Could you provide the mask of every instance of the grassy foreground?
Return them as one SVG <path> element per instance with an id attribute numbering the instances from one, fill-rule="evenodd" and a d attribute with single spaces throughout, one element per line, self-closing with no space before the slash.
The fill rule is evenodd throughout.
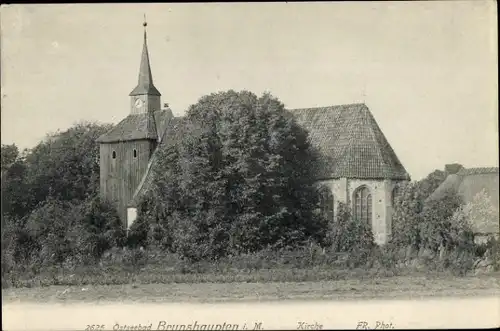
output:
<path id="1" fill-rule="evenodd" d="M 122 302 L 126 301 L 143 302 L 215 302 L 295 300 L 398 299 L 415 299 L 433 296 L 443 297 L 450 296 L 500 296 L 500 273 L 471 277 L 438 276 L 410 275 L 381 278 L 357 279 L 348 279 L 331 281 L 281 282 L 265 282 L 250 283 L 244 282 L 222 283 L 190 283 L 107 285 L 63 286 L 57 285 L 33 288 L 11 288 L 2 290 L 2 298 L 4 303 L 15 302 L 41 302 L 46 303 L 69 302 Z"/>

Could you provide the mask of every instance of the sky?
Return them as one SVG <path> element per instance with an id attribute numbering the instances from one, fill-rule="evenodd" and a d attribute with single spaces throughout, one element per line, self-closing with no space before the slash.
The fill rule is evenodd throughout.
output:
<path id="1" fill-rule="evenodd" d="M 1 5 L 1 144 L 15 143 L 21 148 L 33 147 L 50 132 L 63 130 L 80 121 L 95 121 L 115 124 L 130 113 L 129 93 L 136 86 L 143 40 L 143 14 L 148 20 L 148 44 L 154 83 L 177 117 L 204 95 L 223 90 L 249 90 L 259 95 L 267 91 L 277 97 L 290 109 L 364 102 L 370 109 L 389 142 L 412 178 L 417 180 L 448 163 L 460 163 L 467 167 L 498 166 L 498 79 L 496 1 L 477 1 L 274 3 L 87 4 L 60 4 Z"/>

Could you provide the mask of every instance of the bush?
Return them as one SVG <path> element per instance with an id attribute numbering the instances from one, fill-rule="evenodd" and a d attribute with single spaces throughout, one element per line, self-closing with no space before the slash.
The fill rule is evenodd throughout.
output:
<path id="1" fill-rule="evenodd" d="M 482 252 L 481 258 L 482 257 L 486 257 L 491 259 L 493 263 L 493 267 L 495 271 L 499 271 L 500 269 L 500 238 L 496 238 L 492 236 L 491 236 L 486 243 L 477 245 L 478 247 L 476 251 L 477 252 L 478 251 Z"/>
<path id="2" fill-rule="evenodd" d="M 406 256 L 399 256 L 398 251 L 410 249 L 421 252 L 429 252 L 434 257 L 426 256 L 415 256 L 410 258 L 416 259 L 418 263 L 424 264 L 426 269 L 448 269 L 457 274 L 464 274 L 472 267 L 477 248 L 474 244 L 474 238 L 468 214 L 462 203 L 461 198 L 453 191 L 447 191 L 438 198 L 422 199 L 426 195 L 421 192 L 422 188 L 419 183 L 412 183 L 405 186 L 402 192 L 396 201 L 393 217 L 393 232 L 390 244 L 392 260 L 396 259 L 396 263 L 403 259 L 410 259 Z M 443 250 L 446 252 L 445 257 L 441 259 L 434 258 Z"/>
<path id="3" fill-rule="evenodd" d="M 413 246 L 414 248 L 419 249 L 422 239 L 419 227 L 422 222 L 421 218 L 421 214 L 423 207 L 423 200 L 422 193 L 418 184 L 414 183 L 411 183 L 402 187 L 401 192 L 395 201 L 394 212 L 392 218 L 392 232 L 391 243 L 399 247 Z"/>
<path id="4" fill-rule="evenodd" d="M 390 270 L 396 268 L 397 263 L 400 262 L 401 258 L 398 254 L 399 248 L 393 244 L 389 243 L 387 245 L 380 247 L 374 248 L 372 256 L 374 264 L 379 263 L 381 267 Z"/>
<path id="5" fill-rule="evenodd" d="M 354 267 L 366 264 L 375 246 L 373 235 L 370 225 L 359 221 L 353 218 L 349 209 L 345 204 L 339 202 L 337 216 L 330 224 L 327 236 L 327 242 L 334 252 L 349 253 L 349 264 Z"/>
<path id="6" fill-rule="evenodd" d="M 125 244 L 126 234 L 115 208 L 109 202 L 101 200 L 98 196 L 83 203 L 79 209 L 82 216 L 79 220 L 79 227 L 81 231 L 78 237 L 77 241 L 79 245 L 78 249 L 80 254 L 94 260 L 98 260 L 105 251 L 113 247 L 123 247 Z"/>
<path id="7" fill-rule="evenodd" d="M 69 257 L 73 254 L 76 249 L 77 239 L 79 227 L 77 221 L 79 213 L 72 204 L 49 199 L 34 210 L 26 219 L 24 229 L 28 239 L 32 244 L 28 253 L 31 257 L 30 262 L 44 266 L 57 264 L 61 264 Z"/>
<path id="8" fill-rule="evenodd" d="M 423 216 L 419 225 L 421 243 L 424 248 L 428 248 L 436 252 L 441 245 L 448 249 L 451 249 L 456 247 L 465 248 L 464 243 L 472 238 L 467 238 L 471 233 L 465 222 L 453 217 L 462 204 L 461 198 L 454 191 L 449 191 L 440 198 L 426 201 L 424 208 L 421 214 Z"/>

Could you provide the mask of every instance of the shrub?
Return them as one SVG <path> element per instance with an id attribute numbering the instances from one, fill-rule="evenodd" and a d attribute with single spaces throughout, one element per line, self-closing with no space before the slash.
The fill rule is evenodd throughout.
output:
<path id="1" fill-rule="evenodd" d="M 31 262 L 42 265 L 46 265 L 61 264 L 67 258 L 73 254 L 76 247 L 76 243 L 73 236 L 76 233 L 78 213 L 75 213 L 76 209 L 72 204 L 58 201 L 53 199 L 49 199 L 34 210 L 27 218 L 25 222 L 26 241 L 33 243 L 29 253 Z M 18 245 L 22 243 L 18 242 Z"/>
<path id="2" fill-rule="evenodd" d="M 80 208 L 80 212 L 82 216 L 79 221 L 79 225 L 81 230 L 78 241 L 80 245 L 79 250 L 82 255 L 96 260 L 100 258 L 105 251 L 113 247 L 123 247 L 125 243 L 125 238 L 126 234 L 115 208 L 107 201 L 103 201 L 97 196 L 83 203 Z"/>
<path id="3" fill-rule="evenodd" d="M 137 218 L 130 228 L 127 235 L 126 244 L 129 248 L 148 247 L 148 235 L 150 228 L 150 220 L 143 214 L 139 214 Z"/>
<path id="4" fill-rule="evenodd" d="M 366 264 L 375 246 L 373 236 L 370 225 L 359 221 L 353 218 L 349 209 L 345 204 L 339 202 L 337 216 L 330 224 L 328 235 L 328 242 L 334 252 L 345 252 L 349 253 L 349 263 L 353 266 L 357 266 Z"/>
<path id="5" fill-rule="evenodd" d="M 392 233 L 391 242 L 397 246 L 402 247 L 412 246 L 419 250 L 422 238 L 419 227 L 422 222 L 421 218 L 421 214 L 423 207 L 423 200 L 419 185 L 414 183 L 411 183 L 402 187 L 401 192 L 396 199 L 392 219 Z"/>

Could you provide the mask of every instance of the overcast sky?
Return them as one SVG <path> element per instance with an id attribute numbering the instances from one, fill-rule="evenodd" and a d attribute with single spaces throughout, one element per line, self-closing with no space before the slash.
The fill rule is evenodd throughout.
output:
<path id="1" fill-rule="evenodd" d="M 116 123 L 129 113 L 129 92 L 136 86 L 142 43 L 142 20 L 145 13 L 148 21 L 148 42 L 154 82 L 162 94 L 162 102 L 168 102 L 176 115 L 180 115 L 203 95 L 226 89 L 246 89 L 259 94 L 268 90 L 290 108 L 309 107 L 365 102 L 412 178 L 419 179 L 435 169 L 442 169 L 446 163 L 458 162 L 466 166 L 498 166 L 497 19 L 495 1 L 471 1 L 421 2 L 296 3 L 180 4 L 8 5 L 1 9 L 1 77 L 2 97 L 1 132 L 2 144 L 15 143 L 21 147 L 32 147 L 49 132 L 66 128 L 81 120 Z"/>

